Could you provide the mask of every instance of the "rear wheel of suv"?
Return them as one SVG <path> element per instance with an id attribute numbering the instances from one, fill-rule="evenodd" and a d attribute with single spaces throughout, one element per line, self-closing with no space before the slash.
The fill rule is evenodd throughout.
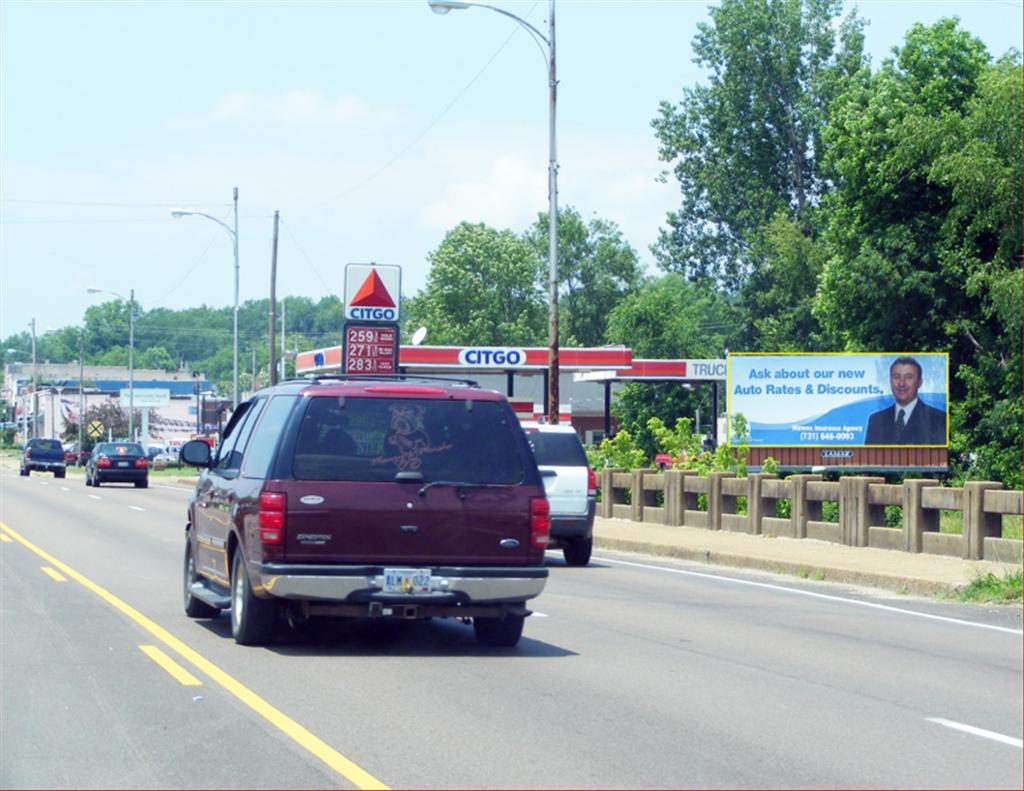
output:
<path id="1" fill-rule="evenodd" d="M 195 569 L 195 564 L 193 556 L 190 536 L 186 535 L 186 544 L 183 567 L 183 590 L 184 608 L 186 615 L 192 618 L 212 618 L 217 616 L 220 610 L 196 598 L 190 591 L 191 585 L 199 579 Z"/>
<path id="2" fill-rule="evenodd" d="M 136 488 L 148 488 L 148 480 L 144 480 L 140 481 L 136 481 L 134 484 Z"/>
<path id="3" fill-rule="evenodd" d="M 481 645 L 491 647 L 512 647 L 517 645 L 522 634 L 525 616 L 521 615 L 506 614 L 503 618 L 474 618 L 473 623 L 476 639 Z"/>
<path id="4" fill-rule="evenodd" d="M 262 645 L 270 640 L 276 620 L 277 608 L 274 602 L 257 598 L 253 593 L 240 547 L 234 554 L 232 565 L 231 585 L 232 595 L 231 616 L 232 634 L 236 642 L 242 645 Z"/>
<path id="5" fill-rule="evenodd" d="M 66 474 L 66 470 L 58 470 L 54 472 L 54 477 L 57 478 L 65 478 Z"/>
<path id="6" fill-rule="evenodd" d="M 20 475 L 26 477 L 30 475 L 29 469 L 25 468 L 21 468 L 20 471 Z"/>
<path id="7" fill-rule="evenodd" d="M 588 537 L 587 539 L 575 539 L 568 543 L 563 549 L 563 554 L 567 565 L 572 566 L 586 566 L 589 562 L 592 553 L 593 539 Z"/>

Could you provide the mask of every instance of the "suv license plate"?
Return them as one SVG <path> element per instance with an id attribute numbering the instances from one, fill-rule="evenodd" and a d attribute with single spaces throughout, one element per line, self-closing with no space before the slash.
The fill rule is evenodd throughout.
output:
<path id="1" fill-rule="evenodd" d="M 384 583 L 383 592 L 388 593 L 408 593 L 412 594 L 423 593 L 429 593 L 430 587 L 431 569 L 396 568 L 384 568 Z"/>
<path id="2" fill-rule="evenodd" d="M 127 467 L 129 466 L 129 462 L 123 461 L 119 462 L 118 462 L 117 466 L 120 467 Z"/>

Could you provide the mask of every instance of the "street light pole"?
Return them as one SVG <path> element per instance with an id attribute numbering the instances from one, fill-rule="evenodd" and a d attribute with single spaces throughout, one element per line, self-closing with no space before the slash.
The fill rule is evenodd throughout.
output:
<path id="1" fill-rule="evenodd" d="M 471 0 L 428 0 L 428 4 L 435 13 L 445 14 L 452 10 L 460 10 L 477 7 L 488 9 L 514 20 L 528 31 L 538 42 L 542 42 L 547 48 L 549 95 L 549 165 L 548 169 L 549 217 L 549 351 L 547 420 L 554 425 L 559 422 L 559 363 L 558 308 L 557 227 L 557 176 L 558 172 L 556 130 L 557 87 L 555 19 L 555 0 L 549 0 L 548 33 L 547 38 L 532 25 L 523 19 L 500 8 Z"/>
<path id="2" fill-rule="evenodd" d="M 239 401 L 239 371 L 238 348 L 239 339 L 238 326 L 239 296 L 239 243 L 238 220 L 238 190 L 236 186 L 233 190 L 234 222 L 233 228 L 217 218 L 205 213 L 183 209 L 172 210 L 171 215 L 176 218 L 188 216 L 201 216 L 213 221 L 222 227 L 228 233 L 232 240 L 234 261 L 234 295 L 233 318 L 233 409 L 237 409 Z"/>

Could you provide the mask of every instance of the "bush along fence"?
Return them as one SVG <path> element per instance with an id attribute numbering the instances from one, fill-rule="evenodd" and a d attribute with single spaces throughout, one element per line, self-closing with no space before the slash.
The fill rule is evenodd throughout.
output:
<path id="1" fill-rule="evenodd" d="M 688 526 L 761 535 L 816 539 L 856 547 L 869 547 L 1022 564 L 1022 540 L 1003 537 L 1003 515 L 1022 515 L 1022 491 L 1004 491 L 1000 482 L 970 481 L 958 488 L 943 487 L 933 479 L 910 479 L 892 486 L 879 477 L 844 477 L 837 481 L 824 481 L 818 474 L 801 474 L 782 479 L 771 473 L 759 473 L 737 478 L 733 472 L 710 472 L 704 476 L 688 470 L 606 469 L 597 472 L 602 497 L 598 505 L 598 516 L 677 526 Z M 939 533 L 941 510 L 961 512 L 963 533 Z M 886 506 L 902 508 L 902 527 L 886 526 Z M 823 520 L 823 504 L 838 504 L 838 521 Z"/>

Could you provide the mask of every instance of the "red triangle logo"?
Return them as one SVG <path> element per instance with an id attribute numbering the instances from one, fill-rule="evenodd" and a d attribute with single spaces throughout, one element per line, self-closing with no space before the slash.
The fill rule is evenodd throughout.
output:
<path id="1" fill-rule="evenodd" d="M 351 301 L 350 306 L 355 307 L 395 307 L 395 304 L 375 269 L 371 269 L 370 273 Z"/>

